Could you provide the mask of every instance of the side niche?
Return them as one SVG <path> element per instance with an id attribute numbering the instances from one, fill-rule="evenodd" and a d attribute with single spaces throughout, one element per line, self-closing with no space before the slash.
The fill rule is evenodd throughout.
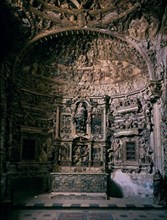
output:
<path id="1" fill-rule="evenodd" d="M 109 131 L 110 146 L 107 152 L 108 160 L 108 164 L 109 170 L 116 169 L 120 169 L 124 172 L 134 172 L 138 173 L 144 170 L 152 174 L 153 168 L 153 150 L 151 146 L 151 134 L 153 130 L 153 111 L 153 105 L 151 97 L 146 88 L 146 90 L 136 95 L 131 95 L 123 97 L 114 98 L 111 102 L 109 117 L 108 116 L 109 122 Z"/>
<path id="2" fill-rule="evenodd" d="M 32 162 L 37 162 L 39 157 L 40 139 L 37 134 L 32 134 L 23 132 L 22 134 L 21 141 L 21 145 L 19 154 L 20 154 L 19 160 L 18 162 Z"/>
<path id="3" fill-rule="evenodd" d="M 23 138 L 22 143 L 22 149 L 21 156 L 22 160 L 27 161 L 31 161 L 29 160 L 33 161 L 36 160 L 36 140 L 32 138 Z"/>
<path id="4" fill-rule="evenodd" d="M 92 108 L 91 119 L 91 132 L 95 139 L 103 139 L 104 135 L 104 126 L 103 128 L 104 123 L 104 119 L 103 115 L 104 113 L 104 109 L 99 107 L 94 107 Z"/>

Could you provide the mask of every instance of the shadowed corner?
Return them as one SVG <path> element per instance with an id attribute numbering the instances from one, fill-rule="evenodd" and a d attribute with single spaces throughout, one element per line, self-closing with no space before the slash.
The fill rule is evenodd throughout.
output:
<path id="1" fill-rule="evenodd" d="M 124 197 L 122 189 L 120 185 L 114 181 L 109 178 L 108 179 L 108 192 L 107 193 L 108 197 L 123 198 Z"/>

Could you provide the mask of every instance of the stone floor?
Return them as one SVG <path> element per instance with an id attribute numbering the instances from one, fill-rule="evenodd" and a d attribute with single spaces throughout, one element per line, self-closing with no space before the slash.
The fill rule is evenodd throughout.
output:
<path id="1" fill-rule="evenodd" d="M 6 211 L 6 219 L 9 220 L 145 220 L 167 220 L 167 211 L 166 207 L 159 206 L 153 204 L 152 199 L 148 198 L 138 198 L 134 197 L 128 198 L 111 198 L 107 200 L 99 200 L 101 199 L 93 200 L 89 200 L 85 199 L 79 200 L 78 197 L 71 199 L 58 199 L 50 194 L 24 193 L 17 193 L 14 197 L 13 204 L 10 208 L 10 212 Z M 66 196 L 70 198 L 70 196 L 74 197 L 74 194 L 67 194 Z"/>
<path id="2" fill-rule="evenodd" d="M 12 215 L 10 219 L 13 220 L 145 220 L 167 220 L 167 210 L 99 210 L 77 210 L 73 209 L 75 210 L 15 210 Z"/>

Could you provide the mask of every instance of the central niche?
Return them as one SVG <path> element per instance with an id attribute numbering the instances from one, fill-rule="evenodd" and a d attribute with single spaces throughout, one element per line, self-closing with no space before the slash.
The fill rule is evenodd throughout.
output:
<path id="1" fill-rule="evenodd" d="M 76 132 L 77 133 L 86 133 L 87 129 L 87 125 L 86 127 L 88 120 L 88 112 L 86 107 L 86 103 L 84 102 L 78 102 L 76 106 L 76 108 L 74 112 L 74 116 L 73 119 L 75 124 Z"/>

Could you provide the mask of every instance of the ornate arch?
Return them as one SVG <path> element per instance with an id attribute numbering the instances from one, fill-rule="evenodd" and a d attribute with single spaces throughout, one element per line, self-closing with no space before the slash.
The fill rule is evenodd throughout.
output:
<path id="1" fill-rule="evenodd" d="M 139 88 L 139 84 L 137 83 L 135 88 L 130 88 L 131 91 L 138 89 L 142 89 L 147 86 L 150 80 L 154 79 L 153 69 L 149 60 L 149 57 L 141 51 L 139 47 L 131 39 L 123 39 L 123 37 L 111 31 L 100 30 L 96 28 L 63 28 L 58 30 L 54 30 L 35 37 L 31 40 L 28 43 L 17 58 L 14 70 L 14 74 L 20 64 L 25 62 L 24 66 L 27 65 L 27 57 L 32 55 L 35 50 L 41 51 L 44 50 L 47 54 L 49 50 L 53 51 L 45 58 L 50 60 L 51 56 L 56 56 L 55 44 L 57 44 L 58 49 L 62 51 L 64 50 L 64 55 L 66 58 L 63 58 L 63 52 L 60 59 L 64 59 L 64 63 L 58 61 L 55 65 L 59 72 L 63 71 L 67 75 L 53 77 L 49 76 L 49 79 L 56 81 L 60 84 L 64 82 L 63 79 L 68 78 L 69 81 L 68 86 L 70 86 L 70 77 L 74 77 L 71 83 L 77 84 L 79 90 L 83 90 L 85 83 L 89 87 L 94 84 L 96 88 L 100 85 L 106 89 L 107 87 L 107 90 L 98 95 L 110 95 L 114 94 L 117 95 L 121 93 L 120 91 L 113 91 L 109 92 L 116 85 L 116 90 L 118 90 L 118 84 L 123 82 L 128 85 L 128 79 L 133 80 L 136 76 L 141 79 L 137 82 L 141 82 L 141 87 Z M 67 58 L 71 57 L 76 56 L 70 60 L 71 64 L 68 64 Z M 86 92 L 94 96 L 96 91 L 93 92 L 88 91 Z M 121 92 L 126 95 L 126 87 Z M 48 51 L 42 49 L 48 46 Z M 73 76 L 77 74 L 81 74 L 78 76 Z M 129 86 L 134 83 L 130 82 Z M 31 69 L 34 67 L 26 67 Z M 64 87 L 62 91 L 66 91 Z M 35 64 L 38 65 L 38 60 Z M 50 63 L 51 67 L 54 64 Z M 68 91 L 64 96 L 67 96 Z M 70 94 L 74 97 L 73 93 Z M 97 90 L 94 87 L 93 90 Z"/>

